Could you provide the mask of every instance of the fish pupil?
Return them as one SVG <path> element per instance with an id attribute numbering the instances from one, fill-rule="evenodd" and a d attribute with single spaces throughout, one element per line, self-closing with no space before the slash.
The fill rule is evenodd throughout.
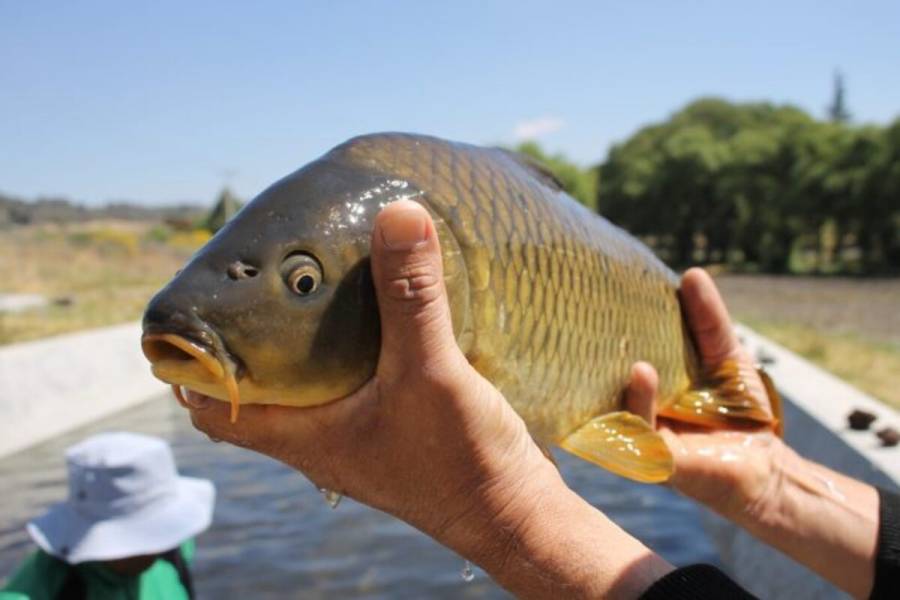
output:
<path id="1" fill-rule="evenodd" d="M 315 278 L 310 275 L 306 274 L 299 277 L 296 284 L 296 288 L 299 293 L 303 294 L 307 294 L 311 292 L 315 287 Z"/>

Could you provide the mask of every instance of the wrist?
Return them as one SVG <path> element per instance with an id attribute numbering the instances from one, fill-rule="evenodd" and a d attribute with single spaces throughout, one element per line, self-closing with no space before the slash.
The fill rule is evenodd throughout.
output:
<path id="1" fill-rule="evenodd" d="M 877 543 L 879 508 L 877 491 L 871 486 L 843 475 L 802 457 L 783 444 L 783 450 L 777 457 L 764 495 L 744 510 L 735 521 L 756 537 L 782 551 L 856 597 L 867 597 L 874 579 L 874 562 Z"/>
<path id="2" fill-rule="evenodd" d="M 734 491 L 720 507 L 715 507 L 720 514 L 744 527 L 749 529 L 767 522 L 775 516 L 783 512 L 785 495 L 791 491 L 784 485 L 792 480 L 789 473 L 802 469 L 802 458 L 780 438 L 772 436 L 767 442 L 769 448 L 764 452 L 752 453 L 752 457 L 741 471 L 740 478 L 733 487 Z"/>
<path id="3" fill-rule="evenodd" d="M 544 460 L 546 466 L 487 504 L 501 510 L 481 511 L 479 515 L 471 514 L 446 531 L 441 541 L 481 567 L 499 584 L 520 598 L 592 598 L 601 597 L 636 598 L 657 580 L 673 569 L 670 565 L 617 526 L 604 515 L 569 489 L 549 462 Z"/>

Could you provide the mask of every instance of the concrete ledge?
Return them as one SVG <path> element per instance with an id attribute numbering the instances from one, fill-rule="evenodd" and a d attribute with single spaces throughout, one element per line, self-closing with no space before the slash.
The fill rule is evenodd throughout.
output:
<path id="1" fill-rule="evenodd" d="M 148 364 L 140 349 L 141 326 L 138 322 L 123 325 L 75 333 L 37 341 L 0 347 L 0 456 L 8 455 L 64 432 L 144 401 L 165 390 L 165 386 L 151 376 Z"/>

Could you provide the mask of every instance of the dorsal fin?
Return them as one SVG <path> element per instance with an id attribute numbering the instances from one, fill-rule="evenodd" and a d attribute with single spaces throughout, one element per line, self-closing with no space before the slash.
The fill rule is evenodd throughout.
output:
<path id="1" fill-rule="evenodd" d="M 550 169 L 547 165 L 532 156 L 497 146 L 496 150 L 507 156 L 549 187 L 559 191 L 566 191 L 565 186 Z"/>

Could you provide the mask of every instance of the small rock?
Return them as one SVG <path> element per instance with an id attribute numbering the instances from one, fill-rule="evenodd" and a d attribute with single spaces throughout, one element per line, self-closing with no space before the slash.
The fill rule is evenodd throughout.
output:
<path id="1" fill-rule="evenodd" d="M 877 432 L 877 436 L 881 441 L 883 446 L 888 447 L 892 447 L 898 445 L 900 442 L 900 431 L 899 431 L 892 427 L 886 427 Z"/>
<path id="2" fill-rule="evenodd" d="M 72 306 L 75 302 L 74 296 L 60 296 L 53 299 L 53 304 L 60 307 L 67 307 Z"/>
<path id="3" fill-rule="evenodd" d="M 856 409 L 848 415 L 848 419 L 849 427 L 854 430 L 867 430 L 870 426 L 877 418 L 875 414 L 862 410 Z"/>

